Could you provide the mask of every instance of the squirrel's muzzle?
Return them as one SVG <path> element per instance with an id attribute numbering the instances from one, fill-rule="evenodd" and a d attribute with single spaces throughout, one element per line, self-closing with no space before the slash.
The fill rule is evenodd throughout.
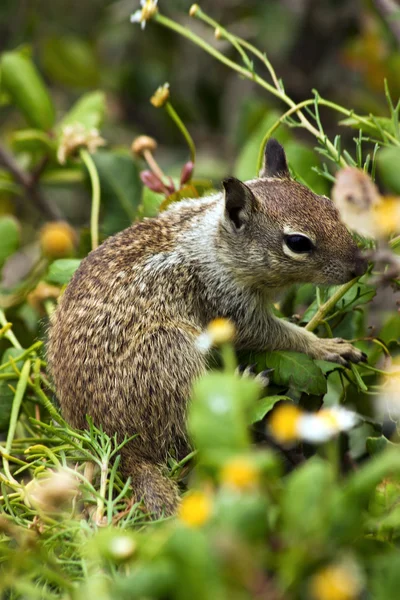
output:
<path id="1" fill-rule="evenodd" d="M 360 254 L 356 257 L 356 258 L 354 266 L 351 272 L 351 278 L 353 278 L 361 276 L 367 271 L 368 265 L 368 260 Z"/>

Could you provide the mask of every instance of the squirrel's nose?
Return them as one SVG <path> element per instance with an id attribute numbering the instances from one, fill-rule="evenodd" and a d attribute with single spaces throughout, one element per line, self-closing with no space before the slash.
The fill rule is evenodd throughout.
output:
<path id="1" fill-rule="evenodd" d="M 358 277 L 362 275 L 367 271 L 368 265 L 368 260 L 360 255 L 356 258 L 355 265 L 352 271 L 352 277 Z"/>

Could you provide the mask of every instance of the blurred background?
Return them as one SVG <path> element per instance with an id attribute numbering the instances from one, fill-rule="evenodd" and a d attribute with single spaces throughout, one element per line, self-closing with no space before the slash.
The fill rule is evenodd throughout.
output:
<path id="1" fill-rule="evenodd" d="M 182 135 L 165 110 L 153 106 L 149 100 L 157 87 L 169 81 L 171 102 L 192 135 L 197 148 L 195 176 L 208 182 L 206 187 L 219 187 L 222 178 L 232 174 L 246 180 L 255 174 L 257 151 L 264 133 L 287 108 L 251 81 L 243 79 L 187 40 L 151 21 L 144 28 L 130 22 L 130 15 L 139 8 L 139 0 L 2 0 L 0 7 L 0 52 L 18 50 L 32 59 L 55 107 L 51 128 L 37 127 L 37 118 L 18 108 L 3 85 L 0 95 L 0 217 L 11 215 L 16 218 L 14 241 L 0 257 L 2 272 L 2 305 L 11 309 L 24 323 L 20 335 L 37 334 L 38 306 L 22 302 L 41 278 L 39 232 L 45 223 L 62 218 L 75 228 L 72 256 L 83 257 L 90 249 L 89 223 L 91 204 L 91 187 L 86 168 L 77 160 L 69 160 L 65 166 L 58 163 L 54 149 L 46 150 L 52 139 L 56 139 L 66 114 L 83 98 L 89 98 L 98 111 L 92 124 L 98 122 L 107 147 L 94 155 L 102 188 L 100 233 L 102 238 L 127 226 L 137 217 L 155 215 L 163 198 L 143 187 L 138 174 L 145 164 L 133 159 L 129 150 L 133 138 L 144 133 L 157 139 L 157 160 L 167 174 L 177 178 L 190 153 Z M 328 99 L 363 114 L 389 115 L 383 83 L 386 77 L 394 100 L 400 95 L 399 20 L 386 15 L 393 2 L 385 0 L 204 0 L 200 8 L 232 31 L 267 53 L 289 96 L 296 102 L 312 97 L 313 88 Z M 293 172 L 319 193 L 330 193 L 330 183 L 311 169 L 321 160 L 313 150 L 316 140 L 303 130 L 281 127 L 276 135 L 285 146 Z M 182 0 L 159 0 L 160 12 L 205 37 L 210 44 L 240 63 L 234 49 L 223 40 L 216 40 L 212 29 L 188 15 L 191 2 Z M 340 132 L 343 144 L 353 156 L 355 129 L 338 126 L 339 117 L 336 112 L 320 109 L 325 131 L 331 139 Z M 269 81 L 266 69 L 257 63 L 257 72 Z M 61 276 L 46 281 L 63 284 Z M 101 95 L 89 96 L 100 89 Z"/>
<path id="2" fill-rule="evenodd" d="M 138 8 L 139 0 L 3 0 L 0 4 L 0 51 L 8 50 L 24 44 L 31 45 L 36 64 L 45 77 L 60 115 L 85 91 L 101 88 L 107 94 L 107 111 L 103 134 L 109 144 L 128 144 L 136 134 L 143 133 L 154 136 L 162 146 L 163 159 L 172 165 L 177 158 L 187 154 L 181 135 L 164 111 L 155 110 L 148 100 L 155 89 L 166 81 L 170 82 L 172 102 L 194 137 L 199 153 L 198 173 L 219 179 L 230 170 L 243 144 L 271 107 L 279 105 L 256 85 L 244 80 L 181 37 L 150 22 L 144 31 L 129 22 L 130 14 Z M 287 93 L 297 102 L 309 97 L 313 88 L 331 100 L 352 108 L 359 113 L 388 114 L 384 97 L 383 78 L 387 78 L 394 98 L 400 94 L 400 49 L 389 23 L 377 9 L 378 2 L 355 0 L 234 0 L 203 0 L 201 8 L 232 31 L 266 51 L 278 74 L 283 79 Z M 160 0 L 159 5 L 162 12 L 200 32 L 205 30 L 208 40 L 230 55 L 236 54 L 224 41 L 214 41 L 213 32 L 187 15 L 191 2 L 183 0 Z M 21 117 L 4 105 L 0 112 L 1 135 L 4 139 Z M 328 111 L 324 117 L 327 134 L 335 133 L 337 117 Z"/>

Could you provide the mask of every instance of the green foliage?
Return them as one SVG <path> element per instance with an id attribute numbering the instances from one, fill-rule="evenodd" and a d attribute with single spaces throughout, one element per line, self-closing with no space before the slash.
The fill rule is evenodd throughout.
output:
<path id="1" fill-rule="evenodd" d="M 46 278 L 48 282 L 53 284 L 64 285 L 68 283 L 79 266 L 81 259 L 59 259 L 52 262 L 47 273 Z"/>
<path id="2" fill-rule="evenodd" d="M 18 223 L 15 218 L 7 216 L 0 218 L 0 268 L 3 266 L 8 257 L 16 251 L 20 243 L 20 229 Z"/>
<path id="3" fill-rule="evenodd" d="M 99 128 L 103 121 L 106 109 L 105 100 L 105 96 L 102 90 L 83 94 L 64 116 L 58 125 L 59 130 L 60 129 L 68 125 L 73 125 L 77 123 L 83 125 L 86 129 Z"/>
<path id="4" fill-rule="evenodd" d="M 138 169 L 131 156 L 125 152 L 116 152 L 100 151 L 94 157 L 94 162 L 98 171 L 102 193 L 102 204 L 104 209 L 103 230 L 106 235 L 111 235 L 130 225 L 136 216 L 141 199 L 141 190 L 142 186 L 139 177 Z"/>
<path id="5" fill-rule="evenodd" d="M 315 395 L 325 394 L 327 390 L 326 380 L 320 367 L 308 356 L 301 353 L 285 351 L 265 352 L 265 362 L 267 367 L 274 369 L 273 376 L 273 381 L 278 385 Z"/>
<path id="6" fill-rule="evenodd" d="M 100 51 L 68 25 L 64 33 L 45 35 L 39 45 L 39 57 L 46 81 L 26 47 L 2 53 L 0 104 L 7 112 L 6 146 L 0 145 L 0 266 L 4 271 L 0 294 L 0 332 L 1 353 L 0 384 L 0 595 L 10 599 L 167 598 L 202 600 L 270 598 L 305 600 L 316 578 L 334 566 L 357 571 L 358 589 L 346 585 L 347 600 L 363 597 L 384 600 L 396 598 L 399 586 L 400 494 L 399 408 L 390 405 L 390 390 L 398 369 L 400 319 L 386 283 L 398 289 L 398 275 L 378 263 L 359 281 L 328 289 L 307 285 L 287 292 L 276 311 L 328 337 L 346 336 L 368 353 L 368 363 L 349 368 L 288 351 L 260 352 L 247 357 L 259 370 L 272 369 L 270 386 L 262 391 L 256 379 L 236 376 L 234 350 L 228 343 L 221 348 L 219 366 L 195 382 L 188 412 L 188 428 L 196 450 L 179 462 L 171 455 L 168 476 L 180 482 L 183 498 L 178 517 L 153 521 L 142 505 L 133 502 L 131 484 L 119 475 L 121 447 L 127 441 L 109 437 L 89 420 L 86 431 L 74 430 L 59 414 L 42 343 L 57 297 L 98 239 L 114 234 L 138 219 L 155 216 L 171 202 L 208 194 L 230 170 L 225 157 L 196 152 L 195 177 L 179 181 L 188 155 L 195 157 L 189 132 L 171 108 L 158 121 L 152 108 L 152 130 L 168 137 L 168 151 L 160 151 L 160 162 L 168 164 L 166 175 L 146 159 L 153 190 L 141 183 L 138 162 L 130 154 L 130 123 L 114 128 L 117 114 L 128 115 L 123 86 L 135 70 L 134 103 L 140 98 L 139 120 L 148 88 L 158 86 L 166 68 L 155 62 L 157 52 L 168 62 L 166 48 L 174 38 L 160 35 L 162 53 L 155 42 L 158 33 L 141 47 L 143 60 L 129 48 L 123 69 L 103 68 L 98 58 L 118 34 L 102 32 Z M 314 94 L 297 105 L 277 77 L 268 57 L 197 9 L 196 17 L 217 31 L 224 44 L 210 45 L 185 25 L 164 16 L 162 2 L 155 23 L 188 39 L 280 103 L 271 105 L 253 95 L 243 102 L 236 130 L 229 133 L 239 151 L 233 174 L 244 180 L 256 177 L 264 141 L 272 135 L 284 144 L 293 177 L 325 195 L 339 168 L 355 165 L 374 175 L 376 169 L 388 195 L 399 194 L 399 103 L 395 103 L 385 84 L 385 105 L 379 102 L 374 115 L 364 106 L 360 114 Z M 293 439 L 289 418 L 282 424 L 287 441 L 277 435 L 276 415 L 285 408 L 304 420 L 315 416 L 314 427 L 330 424 L 341 405 L 358 410 L 357 422 L 347 438 L 346 427 L 314 444 L 298 428 Z M 40 253 L 41 224 L 64 219 L 76 227 L 72 258 L 49 259 Z M 209 85 L 182 85 L 184 95 L 196 89 L 196 108 L 171 89 L 171 100 L 190 121 L 194 114 L 211 115 L 213 137 L 218 129 L 217 98 L 224 87 L 217 76 L 219 88 L 214 96 Z M 277 1 L 264 7 L 273 39 L 269 48 L 288 53 L 299 24 Z M 329 110 L 346 128 L 330 140 L 321 113 Z M 377 289 L 390 300 L 385 311 L 370 306 Z M 399 247 L 399 236 L 379 241 L 384 254 Z M 365 71 L 382 67 L 376 50 L 366 57 Z M 178 149 L 172 131 L 177 127 L 190 147 Z M 381 405 L 388 406 L 392 431 L 383 425 Z M 109 147 L 100 150 L 99 131 L 103 124 Z M 374 241 L 359 240 L 374 260 Z M 242 5 L 243 19 L 251 17 L 253 8 Z M 387 62 L 393 67 L 399 57 L 394 54 Z M 165 117 L 175 114 L 168 130 Z M 335 131 L 335 121 L 329 120 L 329 131 Z M 299 127 L 310 137 L 296 135 Z M 77 97 L 77 89 L 91 90 Z"/>
<path id="7" fill-rule="evenodd" d="M 1 60 L 1 78 L 3 87 L 9 94 L 11 99 L 23 114 L 29 124 L 40 129 L 47 130 L 51 128 L 54 123 L 55 117 L 55 110 L 49 94 L 45 85 L 31 58 L 20 52 L 15 51 L 3 53 Z"/>
<path id="8" fill-rule="evenodd" d="M 400 151 L 400 147 L 390 147 L 382 149 L 379 153 L 377 159 L 379 165 L 382 178 L 386 186 L 396 194 L 400 194 L 400 175 L 399 171 Z"/>
<path id="9" fill-rule="evenodd" d="M 67 86 L 82 88 L 88 88 L 97 86 L 99 82 L 100 74 L 98 62 L 92 47 L 87 41 L 75 36 L 68 36 L 47 38 L 42 44 L 41 51 L 43 68 L 51 79 Z"/>

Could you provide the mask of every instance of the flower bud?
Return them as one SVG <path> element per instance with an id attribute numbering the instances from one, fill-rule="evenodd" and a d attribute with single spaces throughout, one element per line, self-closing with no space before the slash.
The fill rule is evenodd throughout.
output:
<path id="1" fill-rule="evenodd" d="M 194 168 L 194 164 L 192 161 L 188 161 L 183 167 L 181 174 L 180 182 L 182 186 L 183 185 L 186 184 L 191 179 Z"/>
<path id="2" fill-rule="evenodd" d="M 139 157 L 143 155 L 143 153 L 147 150 L 154 152 L 157 147 L 157 142 L 152 138 L 148 136 L 143 135 L 138 137 L 132 142 L 131 149 L 132 153 Z"/>
<path id="3" fill-rule="evenodd" d="M 43 254 L 51 258 L 62 258 L 73 254 L 77 241 L 75 232 L 65 221 L 56 221 L 48 223 L 41 229 L 39 238 L 41 247 Z"/>
<path id="4" fill-rule="evenodd" d="M 144 185 L 154 192 L 161 193 L 165 192 L 165 187 L 158 177 L 151 171 L 146 170 L 140 172 L 140 178 Z"/>
<path id="5" fill-rule="evenodd" d="M 110 555 L 113 559 L 121 562 L 127 560 L 133 556 L 136 550 L 136 545 L 134 541 L 129 537 L 125 535 L 119 535 L 111 540 L 109 546 L 109 551 Z"/>
<path id="6" fill-rule="evenodd" d="M 190 7 L 189 14 L 192 17 L 194 17 L 200 8 L 198 4 L 194 4 Z"/>
<path id="7" fill-rule="evenodd" d="M 25 503 L 29 506 L 38 508 L 48 513 L 60 511 L 67 504 L 71 502 L 78 492 L 78 479 L 65 470 L 62 469 L 56 472 L 50 472 L 46 478 L 42 479 L 34 479 L 29 482 L 25 488 Z"/>
<path id="8" fill-rule="evenodd" d="M 164 104 L 168 101 L 170 94 L 169 87 L 169 83 L 165 83 L 165 84 L 159 87 L 158 88 L 150 99 L 151 104 L 157 108 L 164 106 Z"/>

